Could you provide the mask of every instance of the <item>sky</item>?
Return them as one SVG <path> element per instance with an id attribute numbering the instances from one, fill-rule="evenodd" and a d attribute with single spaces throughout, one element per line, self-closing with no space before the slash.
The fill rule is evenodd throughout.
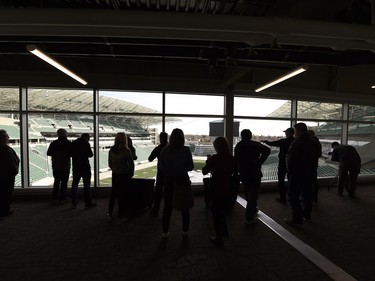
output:
<path id="1" fill-rule="evenodd" d="M 166 113 L 175 114 L 195 114 L 224 115 L 224 97 L 220 96 L 198 95 L 166 94 Z M 287 102 L 286 100 L 260 99 L 252 98 L 235 98 L 235 115 L 242 116 L 250 116 L 265 117 Z M 162 93 L 126 92 L 101 91 L 100 95 L 120 99 L 147 107 L 162 112 Z M 283 130 L 290 126 L 289 121 L 278 121 L 248 120 L 236 118 L 240 123 L 240 130 L 245 129 L 250 129 L 256 135 L 284 136 Z M 182 122 L 170 123 L 166 123 L 166 131 L 169 133 L 174 128 L 178 127 L 184 130 L 185 134 L 203 134 L 208 135 L 209 129 L 208 122 L 216 120 L 220 120 L 220 118 L 180 118 Z"/>

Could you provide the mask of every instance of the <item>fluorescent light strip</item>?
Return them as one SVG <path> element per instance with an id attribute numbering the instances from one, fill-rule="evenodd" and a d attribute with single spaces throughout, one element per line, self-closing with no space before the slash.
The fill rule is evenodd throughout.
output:
<path id="1" fill-rule="evenodd" d="M 34 45 L 27 45 L 27 50 L 41 59 L 45 61 L 53 66 L 71 77 L 79 82 L 84 85 L 87 85 L 87 82 L 59 63 L 41 51 Z"/>
<path id="2" fill-rule="evenodd" d="M 372 90 L 373 89 L 375 88 L 375 85 L 371 86 Z"/>
<path id="3" fill-rule="evenodd" d="M 303 65 L 273 80 L 262 86 L 255 89 L 255 92 L 259 92 L 263 90 L 281 82 L 299 74 L 307 70 L 309 66 L 307 65 Z"/>

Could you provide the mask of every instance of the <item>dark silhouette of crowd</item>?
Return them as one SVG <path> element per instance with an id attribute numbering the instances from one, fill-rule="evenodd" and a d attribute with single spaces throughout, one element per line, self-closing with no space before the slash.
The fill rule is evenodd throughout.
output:
<path id="1" fill-rule="evenodd" d="M 208 156 L 202 171 L 203 175 L 210 175 L 209 182 L 205 193 L 207 206 L 212 214 L 215 235 L 209 238 L 212 244 L 218 247 L 223 247 L 225 238 L 230 235 L 226 221 L 226 214 L 232 207 L 238 191 L 238 183 L 242 183 L 246 204 L 244 219 L 246 225 L 258 222 L 258 200 L 260 193 L 263 165 L 271 153 L 270 147 L 279 147 L 278 161 L 278 184 L 279 196 L 276 201 L 285 205 L 289 202 L 291 209 L 291 216 L 284 219 L 285 223 L 295 226 L 300 226 L 312 219 L 313 202 L 317 203 L 319 189 L 317 175 L 319 158 L 322 157 L 322 145 L 313 131 L 309 131 L 305 123 L 300 122 L 285 130 L 285 138 L 273 141 L 264 140 L 259 142 L 252 139 L 252 133 L 248 128 L 241 131 L 241 139 L 234 148 L 234 157 L 226 137 L 218 137 L 212 142 L 216 153 Z M 175 128 L 168 139 L 168 134 L 164 132 L 159 134 L 160 144 L 154 148 L 148 158 L 150 162 L 158 158 L 156 181 L 154 192 L 152 213 L 157 217 L 164 197 L 162 217 L 162 239 L 167 242 L 173 209 L 180 211 L 182 224 L 181 234 L 183 239 L 187 241 L 190 222 L 190 209 L 194 204 L 189 173 L 195 168 L 190 148 L 185 145 L 185 135 L 181 129 Z M 66 129 L 57 129 L 57 140 L 51 141 L 46 154 L 51 157 L 54 180 L 52 192 L 52 204 L 59 205 L 66 201 L 69 176 L 72 162 L 72 179 L 70 198 L 74 209 L 78 208 L 80 199 L 78 190 L 79 182 L 83 180 L 83 199 L 86 210 L 98 205 L 92 201 L 91 178 L 91 168 L 89 160 L 93 155 L 90 143 L 90 134 L 85 133 L 72 142 L 68 140 L 68 135 Z M 112 172 L 112 183 L 108 206 L 108 220 L 120 223 L 127 221 L 132 214 L 130 192 L 131 181 L 135 171 L 134 161 L 137 157 L 131 138 L 121 131 L 115 135 L 114 145 L 109 149 L 108 164 Z M 15 152 L 8 144 L 9 137 L 5 130 L 0 130 L 0 218 L 6 217 L 14 213 L 10 207 L 14 184 L 20 161 Z M 332 161 L 339 161 L 337 193 L 342 196 L 345 189 L 351 199 L 355 197 L 356 183 L 361 166 L 361 159 L 355 147 L 332 142 Z M 118 212 L 114 215 L 116 204 Z"/>

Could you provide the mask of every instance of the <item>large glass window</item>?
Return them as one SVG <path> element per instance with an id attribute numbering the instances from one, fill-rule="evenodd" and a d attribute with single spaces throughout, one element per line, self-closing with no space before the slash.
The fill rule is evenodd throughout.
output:
<path id="1" fill-rule="evenodd" d="M 225 104 L 225 95 L 122 91 L 98 91 L 98 110 L 94 109 L 94 91 L 88 90 L 29 88 L 25 96 L 19 95 L 19 88 L 3 86 L 0 90 L 0 128 L 6 130 L 10 136 L 10 144 L 21 158 L 21 119 L 20 102 L 23 97 L 27 97 L 27 110 L 22 112 L 28 121 L 27 150 L 29 158 L 28 166 L 30 186 L 51 186 L 53 182 L 50 159 L 45 155 L 49 145 L 56 137 L 56 130 L 63 127 L 68 131 L 69 139 L 74 140 L 84 133 L 89 133 L 93 136 L 97 134 L 99 138 L 99 154 L 97 158 L 99 162 L 99 185 L 111 185 L 111 172 L 108 166 L 108 150 L 113 145 L 116 132 L 124 132 L 131 137 L 137 154 L 135 177 L 148 178 L 155 178 L 157 170 L 156 161 L 148 163 L 148 157 L 159 141 L 159 133 L 164 129 L 169 135 L 175 127 L 182 129 L 186 137 L 186 145 L 190 147 L 196 167 L 190 174 L 192 181 L 201 183 L 202 179 L 201 169 L 205 162 L 207 154 L 215 153 L 212 143 L 216 136 L 224 136 Z M 290 127 L 291 121 L 304 122 L 313 130 L 322 143 L 323 155 L 319 162 L 318 176 L 336 176 L 337 168 L 327 161 L 332 141 L 341 141 L 343 135 L 348 137 L 348 143 L 356 147 L 362 157 L 363 173 L 375 171 L 375 158 L 372 152 L 372 141 L 375 131 L 375 106 L 349 105 L 349 120 L 342 120 L 343 104 L 306 101 L 297 101 L 297 109 L 296 116 L 292 116 L 292 101 L 288 100 L 241 97 L 234 97 L 233 134 L 233 145 L 237 144 L 241 130 L 250 129 L 253 133 L 253 139 L 257 141 L 281 139 L 285 137 L 283 130 Z M 271 154 L 263 166 L 264 180 L 277 180 L 278 147 L 271 147 Z M 95 115 L 100 122 L 96 133 L 94 124 Z M 16 185 L 21 185 L 21 173 L 16 177 Z M 90 161 L 94 180 L 93 157 Z M 93 147 L 94 138 L 90 138 Z"/>
<path id="2" fill-rule="evenodd" d="M 239 133 L 245 129 L 249 129 L 253 135 L 253 140 L 261 142 L 265 140 L 273 141 L 285 137 L 284 130 L 290 127 L 290 120 L 278 120 L 277 118 L 284 119 L 291 118 L 291 100 L 265 99 L 246 97 L 234 97 L 234 120 L 235 128 L 238 128 L 238 133 L 233 135 L 233 145 L 235 146 L 240 140 Z M 277 172 L 279 147 L 271 147 L 271 153 L 266 162 L 262 165 L 263 181 L 277 180 Z M 268 119 L 253 119 L 251 118 L 245 119 L 244 117 L 263 117 Z"/>
<path id="3" fill-rule="evenodd" d="M 331 157 L 327 154 L 331 151 L 331 142 L 336 141 L 341 142 L 342 126 L 342 122 L 337 120 L 342 120 L 342 104 L 329 103 L 306 101 L 297 101 L 297 117 L 299 118 L 298 122 L 304 122 L 308 127 L 308 129 L 313 131 L 320 142 L 322 146 L 322 156 L 319 160 L 318 167 L 318 177 L 336 176 L 337 172 L 337 166 L 328 161 Z"/>
<path id="4" fill-rule="evenodd" d="M 319 102 L 303 101 L 297 101 L 297 117 L 300 119 L 312 119 L 335 120 L 341 120 L 342 116 L 342 104 L 326 103 Z"/>
<path id="5" fill-rule="evenodd" d="M 17 88 L 0 88 L 0 110 L 14 111 L 18 111 L 20 109 L 19 104 L 19 89 Z"/>
<path id="6" fill-rule="evenodd" d="M 177 117 L 166 117 L 166 131 L 169 136 L 173 129 L 176 128 L 183 130 L 185 137 L 185 146 L 189 146 L 193 156 L 194 166 L 194 170 L 188 173 L 193 183 L 202 182 L 203 176 L 201 171 L 208 154 L 214 154 L 215 152 L 212 143 L 217 136 L 222 136 L 221 129 L 215 129 L 219 127 L 223 127 L 223 119 L 213 118 Z"/>
<path id="7" fill-rule="evenodd" d="M 242 119 L 236 118 L 235 122 L 239 122 L 239 132 L 245 129 L 249 129 L 253 135 L 252 140 L 261 142 L 265 140 L 272 141 L 277 140 L 281 138 L 285 138 L 284 130 L 290 127 L 290 121 L 270 120 L 248 119 Z M 263 181 L 277 180 L 278 155 L 279 151 L 279 147 L 271 147 L 271 153 L 264 164 L 262 165 Z M 234 147 L 240 140 L 240 137 L 235 136 L 233 140 Z"/>
<path id="8" fill-rule="evenodd" d="M 374 138 L 375 140 L 375 124 L 357 123 L 349 123 L 348 130 L 348 144 L 354 146 L 360 155 L 362 162 L 362 170 L 360 174 L 375 173 L 375 151 L 373 148 L 375 145 Z"/>
<path id="9" fill-rule="evenodd" d="M 331 145 L 333 141 L 341 142 L 342 126 L 342 122 L 326 121 L 312 121 L 298 120 L 298 122 L 304 122 L 308 127 L 308 129 L 314 131 L 315 135 L 319 140 L 322 146 L 322 156 L 319 160 L 318 167 L 318 177 L 333 177 L 337 175 L 337 167 L 336 163 L 329 162 L 330 158 L 329 153 L 331 150 Z"/>
<path id="10" fill-rule="evenodd" d="M 81 136 L 82 133 L 88 133 L 93 136 L 93 116 L 74 114 L 41 113 L 37 114 L 29 114 L 28 125 L 28 129 L 29 133 L 28 137 L 29 169 L 29 181 L 31 186 L 51 186 L 53 182 L 52 165 L 50 157 L 47 157 L 47 150 L 51 142 L 57 139 L 56 131 L 61 128 L 67 130 L 68 134 L 68 139 L 72 141 Z M 93 158 L 90 158 L 91 169 L 93 166 Z M 92 137 L 90 140 L 92 148 L 93 146 Z M 92 182 L 95 177 L 92 176 Z M 94 175 L 94 171 L 92 170 L 92 174 Z"/>
<path id="11" fill-rule="evenodd" d="M 375 107 L 371 106 L 354 105 L 350 105 L 349 108 L 349 120 L 356 121 L 368 121 L 375 122 Z"/>
<path id="12" fill-rule="evenodd" d="M 93 112 L 93 91 L 77 90 L 55 89 L 40 89 L 32 88 L 28 90 L 28 109 L 34 111 L 45 111 L 68 112 Z"/>
<path id="13" fill-rule="evenodd" d="M 262 117 L 285 118 L 291 118 L 291 102 L 288 100 L 266 99 L 255 98 L 243 97 L 234 97 L 234 116 L 245 116 Z"/>
<path id="14" fill-rule="evenodd" d="M 185 94 L 167 93 L 166 96 L 166 110 L 165 110 L 167 114 L 189 114 L 220 115 L 224 115 L 224 96 L 200 95 L 189 94 Z"/>
<path id="15" fill-rule="evenodd" d="M 113 91 L 99 91 L 99 112 L 109 112 L 116 113 L 120 112 L 129 113 L 162 113 L 162 93 L 140 92 Z"/>
<path id="16" fill-rule="evenodd" d="M 131 138 L 133 146 L 136 151 L 137 158 L 135 161 L 135 169 L 134 178 L 155 178 L 157 170 L 157 160 L 150 163 L 148 160 L 148 156 L 158 143 L 158 135 L 161 131 L 162 121 L 161 117 L 146 116 L 138 115 L 134 116 L 114 115 L 109 114 L 107 115 L 100 115 L 99 122 L 99 170 L 100 186 L 107 186 L 111 185 L 111 171 L 108 165 L 108 155 L 110 147 L 114 145 L 114 141 L 115 137 L 118 132 L 124 132 Z"/>

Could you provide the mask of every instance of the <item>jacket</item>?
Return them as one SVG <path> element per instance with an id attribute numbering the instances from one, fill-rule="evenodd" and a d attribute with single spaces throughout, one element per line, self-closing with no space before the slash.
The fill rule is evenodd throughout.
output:
<path id="1" fill-rule="evenodd" d="M 123 149 L 119 150 L 114 147 L 112 147 L 109 152 L 108 160 L 108 164 L 111 169 L 113 174 L 121 174 L 125 175 L 129 177 L 133 177 L 134 173 L 134 161 L 130 150 L 128 149 Z"/>
<path id="2" fill-rule="evenodd" d="M 70 170 L 71 164 L 71 159 L 70 161 L 71 153 L 71 143 L 68 139 L 63 137 L 59 137 L 58 139 L 53 141 L 50 145 L 47 151 L 47 155 L 52 157 L 52 169 L 57 170 Z"/>

